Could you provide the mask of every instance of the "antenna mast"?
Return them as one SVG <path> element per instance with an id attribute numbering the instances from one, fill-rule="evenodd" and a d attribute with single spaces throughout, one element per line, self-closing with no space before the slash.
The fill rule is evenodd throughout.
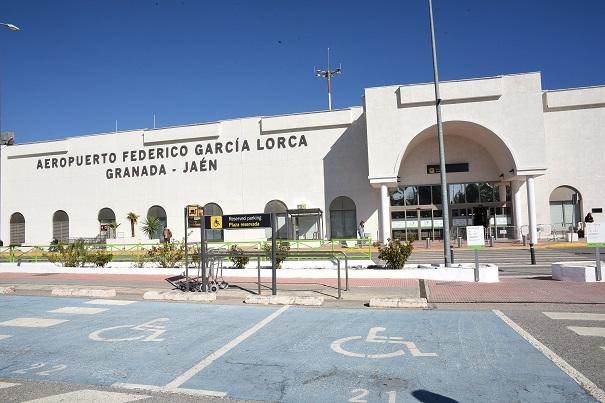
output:
<path id="1" fill-rule="evenodd" d="M 314 72 L 317 77 L 322 77 L 327 79 L 328 103 L 328 107 L 330 111 L 332 110 L 331 89 L 331 79 L 333 75 L 341 74 L 342 69 L 340 64 L 336 70 L 330 70 L 330 50 L 328 47 L 328 66 L 327 70 L 314 69 Z"/>

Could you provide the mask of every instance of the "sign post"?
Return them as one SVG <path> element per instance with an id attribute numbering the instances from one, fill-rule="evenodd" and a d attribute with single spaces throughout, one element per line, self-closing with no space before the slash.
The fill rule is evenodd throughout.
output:
<path id="1" fill-rule="evenodd" d="M 188 292 L 190 286 L 188 272 L 188 228 L 192 228 L 201 227 L 203 214 L 203 208 L 198 205 L 188 205 L 185 209 L 185 261 L 186 271 L 185 269 L 186 277 L 186 288 Z M 203 277 L 202 283 L 204 284 L 205 275 L 203 273 Z M 206 287 L 203 287 L 203 291 L 206 291 Z M 200 261 L 202 256 L 200 251 Z M 202 247 L 203 245 L 203 237 L 202 239 Z"/>
<path id="2" fill-rule="evenodd" d="M 605 223 L 586 223 L 586 228 L 587 246 L 591 247 L 595 247 L 596 266 L 595 269 L 596 281 L 602 281 L 602 276 L 600 254 L 600 247 L 605 247 Z"/>
<path id="3" fill-rule="evenodd" d="M 474 249 L 475 257 L 474 279 L 477 283 L 479 280 L 479 258 L 478 251 L 485 246 L 484 227 L 482 226 L 466 226 L 467 244 L 468 249 Z"/>
<path id="4" fill-rule="evenodd" d="M 271 213 L 271 222 L 272 244 L 272 250 L 271 254 L 272 264 L 272 295 L 277 295 L 276 278 L 276 239 L 275 235 L 276 229 L 276 224 L 275 213 Z"/>
<path id="5" fill-rule="evenodd" d="M 186 286 L 186 291 L 189 291 L 190 283 L 189 285 L 188 264 L 188 215 L 189 207 L 185 207 L 184 210 L 184 228 L 185 232 L 184 236 L 185 250 L 185 266 Z"/>

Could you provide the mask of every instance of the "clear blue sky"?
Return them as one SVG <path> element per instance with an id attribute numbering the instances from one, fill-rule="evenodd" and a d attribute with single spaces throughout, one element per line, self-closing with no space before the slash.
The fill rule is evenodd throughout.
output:
<path id="1" fill-rule="evenodd" d="M 18 143 L 113 131 L 117 118 L 119 130 L 153 127 L 153 113 L 157 116 L 157 127 L 260 115 L 274 115 L 327 109 L 325 81 L 312 75 L 313 66 L 326 68 L 326 49 L 330 46 L 334 63 L 342 62 L 343 74 L 333 81 L 333 107 L 338 108 L 360 105 L 364 87 L 432 81 L 432 75 L 427 0 L 386 1 L 305 1 L 83 0 L 1 0 L 0 21 L 14 23 L 23 31 L 0 30 L 1 129 L 15 131 Z M 605 84 L 605 0 L 556 1 L 552 0 L 434 0 L 440 75 L 443 80 L 535 71 L 542 71 L 543 88 L 552 89 Z"/>

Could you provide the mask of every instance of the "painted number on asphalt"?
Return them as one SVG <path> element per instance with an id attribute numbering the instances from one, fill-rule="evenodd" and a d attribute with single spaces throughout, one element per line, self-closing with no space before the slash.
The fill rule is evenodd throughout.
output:
<path id="1" fill-rule="evenodd" d="M 358 388 L 360 389 L 355 389 L 351 391 L 351 395 L 355 395 L 349 399 L 348 402 L 353 403 L 366 403 L 369 401 L 366 399 L 369 395 L 369 390 Z M 388 391 L 387 394 L 388 399 L 387 403 L 396 403 L 396 391 Z"/>
<path id="2" fill-rule="evenodd" d="M 138 325 L 124 325 L 105 328 L 95 331 L 89 334 L 90 340 L 109 342 L 134 341 L 148 341 L 159 342 L 164 340 L 163 338 L 159 338 L 159 336 L 166 332 L 165 327 L 162 323 L 168 321 L 170 318 L 158 318 L 151 321 Z M 117 329 L 129 329 L 134 331 L 138 335 L 127 337 L 113 337 L 108 336 L 105 334 Z"/>
<path id="3" fill-rule="evenodd" d="M 377 333 L 384 332 L 387 328 L 379 327 L 372 327 L 369 331 L 365 341 L 369 343 L 378 343 L 403 344 L 413 357 L 434 357 L 438 355 L 435 353 L 422 352 L 413 342 L 404 340 L 403 337 L 391 336 L 393 337 L 381 336 Z M 399 349 L 393 352 L 378 354 L 366 354 L 354 352 L 345 349 L 342 345 L 350 341 L 363 339 L 363 336 L 351 336 L 335 340 L 330 346 L 333 351 L 346 356 L 358 358 L 381 359 L 391 358 L 405 355 L 404 349 Z"/>
<path id="4" fill-rule="evenodd" d="M 37 363 L 25 368 L 16 370 L 11 373 L 16 374 L 24 374 L 33 372 L 35 370 L 45 367 L 48 363 Z M 36 372 L 33 373 L 37 375 L 46 376 L 52 373 L 57 372 L 63 370 L 67 368 L 67 366 L 63 364 L 58 365 L 54 365 L 50 367 L 51 368 L 42 371 Z"/>

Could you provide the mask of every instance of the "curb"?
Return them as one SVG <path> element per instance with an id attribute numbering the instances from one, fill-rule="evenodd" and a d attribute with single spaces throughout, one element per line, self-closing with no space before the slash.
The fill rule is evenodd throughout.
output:
<path id="1" fill-rule="evenodd" d="M 95 297 L 100 298 L 115 297 L 117 293 L 115 289 L 90 289 L 68 288 L 53 288 L 50 295 L 59 296 L 76 296 Z"/>
<path id="2" fill-rule="evenodd" d="M 369 307 L 392 308 L 422 308 L 426 309 L 428 306 L 426 298 L 406 298 L 393 297 L 389 298 L 371 298 L 369 303 Z"/>
<path id="3" fill-rule="evenodd" d="M 294 305 L 317 306 L 321 306 L 324 301 L 324 297 L 314 296 L 279 296 L 275 295 L 267 296 L 257 296 L 249 296 L 243 301 L 247 304 L 279 305 Z"/>
<path id="4" fill-rule="evenodd" d="M 216 293 L 180 292 L 182 291 L 148 291 L 143 294 L 143 299 L 148 300 L 164 300 L 177 301 L 200 302 L 211 302 L 216 301 Z"/>
<path id="5" fill-rule="evenodd" d="M 14 286 L 10 286 L 8 287 L 0 287 L 0 294 L 10 294 L 15 293 L 15 288 Z"/>

